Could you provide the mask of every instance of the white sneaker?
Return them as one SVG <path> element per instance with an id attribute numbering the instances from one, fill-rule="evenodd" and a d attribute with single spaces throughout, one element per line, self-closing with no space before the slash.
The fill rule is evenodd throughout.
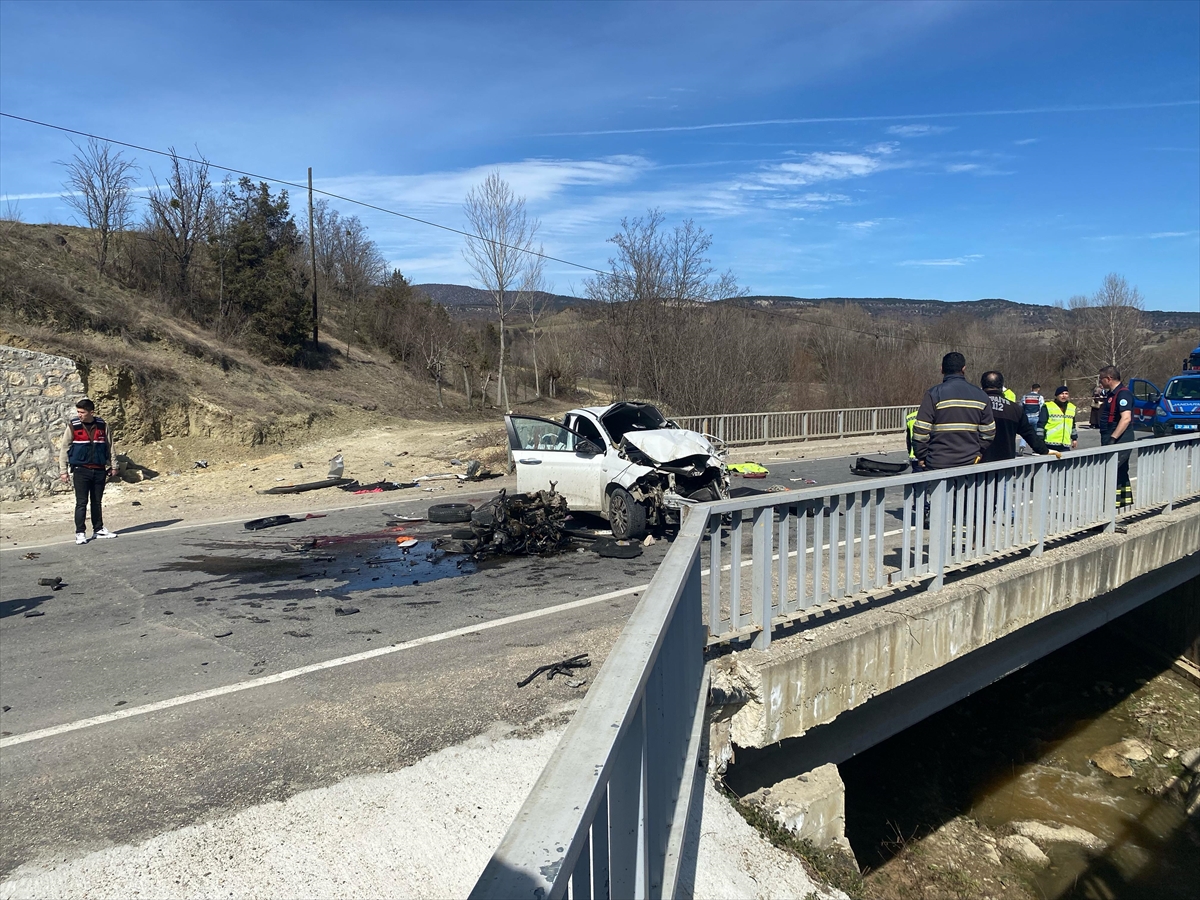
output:
<path id="1" fill-rule="evenodd" d="M 85 532 L 80 532 L 76 534 L 76 544 L 80 545 L 88 543 L 88 539 Z"/>
<path id="2" fill-rule="evenodd" d="M 94 537 L 98 539 L 113 538 L 118 537 L 118 534 L 110 531 L 106 528 L 102 527 L 94 532 Z"/>

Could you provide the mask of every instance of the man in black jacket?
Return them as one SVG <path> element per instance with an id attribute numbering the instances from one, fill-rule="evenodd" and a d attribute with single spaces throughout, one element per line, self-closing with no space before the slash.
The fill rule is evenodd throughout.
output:
<path id="1" fill-rule="evenodd" d="M 981 378 L 981 386 L 989 400 L 995 424 L 995 438 L 982 455 L 981 462 L 991 462 L 1016 458 L 1016 438 L 1019 434 L 1036 453 L 1043 455 L 1051 452 L 1026 415 L 1024 407 L 1010 401 L 1003 396 L 1004 383 L 1002 374 L 997 371 L 987 371 Z M 1054 453 L 1061 458 L 1061 453 Z"/>
<path id="2" fill-rule="evenodd" d="M 942 362 L 943 381 L 928 390 L 921 402 L 912 434 L 912 440 L 917 462 L 923 469 L 944 469 L 971 465 L 978 462 L 995 437 L 996 429 L 989 397 L 965 379 L 965 358 L 961 353 L 951 352 L 944 356 Z"/>

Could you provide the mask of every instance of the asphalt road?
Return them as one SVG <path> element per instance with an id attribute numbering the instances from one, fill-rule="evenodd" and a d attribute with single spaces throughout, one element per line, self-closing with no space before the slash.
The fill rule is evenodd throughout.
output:
<path id="1" fill-rule="evenodd" d="M 350 510 L 254 533 L 237 523 L 139 530 L 115 540 L 45 546 L 31 559 L 5 551 L 0 586 L 1 816 L 7 837 L 0 848 L 0 876 L 28 859 L 72 856 L 339 781 L 352 774 L 394 770 L 503 723 L 529 733 L 560 724 L 585 692 L 562 677 L 517 688 L 516 682 L 542 664 L 585 652 L 599 666 L 670 544 L 661 539 L 635 560 L 603 559 L 583 548 L 547 558 L 510 559 L 482 564 L 431 552 L 429 541 L 446 527 L 402 526 L 419 544 L 404 553 L 384 513 L 424 516 L 428 496 Z M 771 460 L 765 480 L 734 479 L 735 489 L 803 488 L 852 481 L 849 456 L 816 460 Z M 297 553 L 288 544 L 316 538 L 315 548 Z M 58 591 L 37 585 L 46 576 L 63 579 Z M 490 491 L 453 499 L 482 503 Z"/>

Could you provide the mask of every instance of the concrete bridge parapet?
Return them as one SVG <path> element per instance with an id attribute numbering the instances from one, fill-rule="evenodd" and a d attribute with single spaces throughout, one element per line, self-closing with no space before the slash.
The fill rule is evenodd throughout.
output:
<path id="1" fill-rule="evenodd" d="M 717 716 L 724 722 L 713 733 L 739 747 L 763 747 L 819 729 L 803 742 L 809 768 L 845 759 L 1200 573 L 1200 504 L 1194 503 L 1129 525 L 1125 534 L 1099 534 L 1048 550 L 1040 557 L 1019 558 L 991 569 L 970 570 L 939 592 L 918 592 L 772 642 L 767 651 L 747 650 L 730 654 L 712 663 L 712 687 L 732 699 Z M 733 748 L 712 747 L 716 755 L 731 755 Z M 798 759 L 796 771 L 806 771 Z"/>

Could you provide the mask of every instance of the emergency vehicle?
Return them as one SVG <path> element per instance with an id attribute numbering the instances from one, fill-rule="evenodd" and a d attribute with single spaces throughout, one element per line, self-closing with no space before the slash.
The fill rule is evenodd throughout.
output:
<path id="1" fill-rule="evenodd" d="M 1129 387 L 1134 396 L 1133 424 L 1135 428 L 1150 430 L 1157 436 L 1200 431 L 1200 348 L 1190 356 L 1197 368 L 1190 370 L 1185 368 L 1185 374 L 1172 377 L 1161 391 L 1152 383 L 1143 379 L 1131 379 Z"/>

